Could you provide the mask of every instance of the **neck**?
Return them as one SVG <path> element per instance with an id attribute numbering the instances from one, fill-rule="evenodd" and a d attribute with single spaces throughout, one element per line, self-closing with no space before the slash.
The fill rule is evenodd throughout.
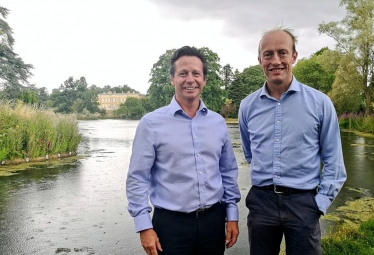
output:
<path id="1" fill-rule="evenodd" d="M 199 109 L 200 103 L 200 99 L 192 101 L 186 101 L 188 102 L 183 101 L 179 101 L 176 97 L 176 100 L 181 107 L 184 112 L 189 116 L 192 118 L 196 115 L 197 110 Z"/>

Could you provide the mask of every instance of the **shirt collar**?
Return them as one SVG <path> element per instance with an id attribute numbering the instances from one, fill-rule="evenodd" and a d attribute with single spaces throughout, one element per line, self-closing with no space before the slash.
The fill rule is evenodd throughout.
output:
<path id="1" fill-rule="evenodd" d="M 298 81 L 296 80 L 295 76 L 293 76 L 292 81 L 290 86 L 286 92 L 287 93 L 291 91 L 300 91 L 300 85 Z M 260 97 L 265 96 L 270 97 L 270 96 L 266 88 L 266 80 L 263 85 L 262 90 L 260 94 Z"/>
<path id="2" fill-rule="evenodd" d="M 182 109 L 178 102 L 176 100 L 174 95 L 169 105 L 170 112 L 173 117 L 178 111 L 182 111 Z M 200 103 L 198 111 L 201 111 L 203 115 L 206 115 L 208 111 L 208 110 L 203 101 L 200 98 Z"/>

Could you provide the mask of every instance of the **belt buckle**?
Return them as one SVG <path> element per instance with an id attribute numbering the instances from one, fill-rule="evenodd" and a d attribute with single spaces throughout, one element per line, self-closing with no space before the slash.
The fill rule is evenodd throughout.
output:
<path id="1" fill-rule="evenodd" d="M 205 210 L 206 209 L 198 208 L 200 209 L 196 210 L 196 218 L 200 218 L 203 216 L 199 216 L 200 211 L 201 212 L 204 212 Z"/>
<path id="2" fill-rule="evenodd" d="M 284 194 L 284 192 L 282 191 L 277 191 L 277 185 L 274 185 L 274 192 L 277 194 Z"/>

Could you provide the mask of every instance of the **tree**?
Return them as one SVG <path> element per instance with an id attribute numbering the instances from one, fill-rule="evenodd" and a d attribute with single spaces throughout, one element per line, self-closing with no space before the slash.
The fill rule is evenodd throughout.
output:
<path id="1" fill-rule="evenodd" d="M 265 81 L 265 77 L 261 66 L 259 65 L 255 65 L 244 69 L 240 76 L 242 78 L 244 86 L 244 93 L 247 95 L 251 94 L 257 90 L 262 87 Z"/>
<path id="2" fill-rule="evenodd" d="M 324 52 L 329 50 L 326 47 L 315 53 L 309 58 L 305 58 L 298 60 L 298 61 L 293 69 L 293 73 L 297 79 L 299 81 L 305 84 L 323 92 L 327 94 L 331 89 L 333 83 L 335 79 L 335 70 L 329 70 L 331 69 L 326 70 L 320 63 L 319 58 Z"/>
<path id="3" fill-rule="evenodd" d="M 160 107 L 164 106 L 170 103 L 170 101 L 174 94 L 174 89 L 170 83 L 170 73 L 169 71 L 171 58 L 175 51 L 175 49 L 167 50 L 164 54 L 160 56 L 158 61 L 154 64 L 151 70 L 151 77 L 149 81 L 151 85 L 148 89 L 147 93 L 150 99 L 150 104 L 153 110 Z"/>
<path id="4" fill-rule="evenodd" d="M 21 98 L 21 93 L 23 88 L 25 84 L 28 84 L 27 80 L 32 74 L 30 70 L 34 67 L 30 64 L 25 64 L 21 58 L 13 51 L 13 45 L 15 41 L 12 35 L 13 33 L 11 28 L 5 20 L 8 14 L 9 14 L 9 10 L 0 6 L 0 90 L 2 90 L 0 97 L 10 99 L 17 98 Z"/>
<path id="5" fill-rule="evenodd" d="M 85 110 L 91 113 L 99 112 L 98 103 L 97 91 L 88 89 L 87 83 L 85 78 L 83 77 L 75 81 L 72 76 L 60 86 L 59 90 L 54 90 L 50 98 L 51 98 L 52 104 L 56 112 L 65 113 L 81 113 Z"/>
<path id="6" fill-rule="evenodd" d="M 115 113 L 116 116 L 128 119 L 140 119 L 146 112 L 142 104 L 142 103 L 141 99 L 133 97 L 128 97 L 124 103 L 120 105 L 119 109 L 116 110 Z"/>
<path id="7" fill-rule="evenodd" d="M 238 109 L 240 104 L 241 100 L 246 97 L 247 94 L 245 93 L 244 88 L 243 77 L 239 72 L 237 69 L 235 72 L 234 79 L 230 86 L 228 87 L 227 92 L 228 97 L 231 101 L 234 106 L 235 109 Z M 227 106 L 227 102 L 226 100 L 226 104 Z"/>
<path id="8" fill-rule="evenodd" d="M 345 73 L 345 76 L 355 76 L 355 72 L 359 73 L 357 78 L 360 85 L 360 91 L 365 97 L 365 115 L 368 116 L 372 110 L 372 100 L 374 92 L 374 9 L 374 0 L 341 0 L 340 5 L 345 7 L 347 11 L 347 14 L 344 19 L 339 22 L 321 23 L 318 29 L 320 33 L 326 34 L 336 41 L 336 50 L 343 55 L 342 61 L 348 62 L 347 60 L 351 61 L 349 70 L 350 70 L 354 73 Z"/>
<path id="9" fill-rule="evenodd" d="M 224 88 L 226 91 L 231 84 L 234 78 L 234 74 L 232 70 L 233 69 L 230 64 L 226 64 L 223 68 L 223 78 L 224 84 Z"/>

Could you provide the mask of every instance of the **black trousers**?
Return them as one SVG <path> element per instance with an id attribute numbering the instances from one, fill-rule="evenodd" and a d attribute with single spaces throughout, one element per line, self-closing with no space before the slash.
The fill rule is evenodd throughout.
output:
<path id="1" fill-rule="evenodd" d="M 280 246 L 284 234 L 286 246 L 286 255 L 321 255 L 321 235 L 319 221 L 321 215 L 315 200 L 315 191 L 310 191 L 298 193 L 296 192 L 289 194 L 276 194 L 273 189 L 265 189 L 253 186 L 246 197 L 246 205 L 249 210 L 247 221 L 250 247 L 250 255 L 278 255 L 280 250 Z"/>
<path id="2" fill-rule="evenodd" d="M 199 214 L 197 218 L 195 213 L 184 213 L 155 208 L 152 220 L 154 229 L 157 234 L 161 244 L 163 251 L 158 254 L 167 255 L 223 255 L 225 250 L 225 224 L 226 212 L 225 207 L 222 203 L 217 203 L 206 213 Z"/>

